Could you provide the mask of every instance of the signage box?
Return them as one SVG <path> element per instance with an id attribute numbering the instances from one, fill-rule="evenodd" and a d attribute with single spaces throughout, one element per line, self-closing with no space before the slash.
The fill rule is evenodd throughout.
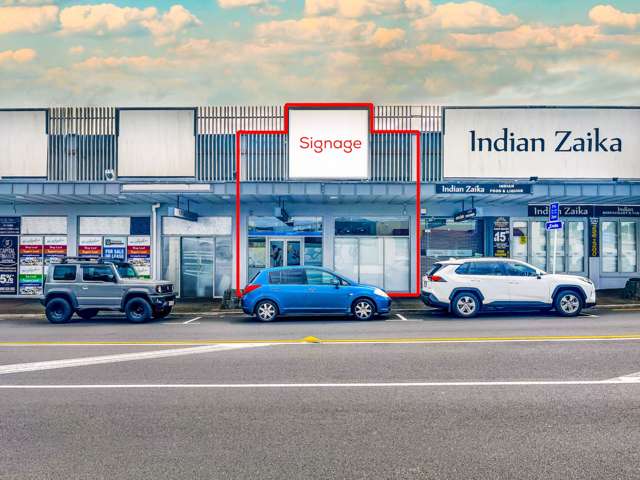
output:
<path id="1" fill-rule="evenodd" d="M 453 218 L 455 223 L 456 222 L 460 222 L 471 219 L 475 218 L 477 215 L 477 210 L 474 208 L 470 209 L 469 209 L 461 211 L 455 214 Z"/>
<path id="2" fill-rule="evenodd" d="M 501 183 L 446 183 L 442 184 L 436 184 L 436 194 L 466 194 L 470 195 L 485 194 L 498 194 L 502 195 L 517 194 L 531 194 L 531 184 Z"/>
<path id="3" fill-rule="evenodd" d="M 169 208 L 169 216 L 174 217 L 193 222 L 198 222 L 198 214 L 189 211 L 173 207 L 175 208 Z"/>

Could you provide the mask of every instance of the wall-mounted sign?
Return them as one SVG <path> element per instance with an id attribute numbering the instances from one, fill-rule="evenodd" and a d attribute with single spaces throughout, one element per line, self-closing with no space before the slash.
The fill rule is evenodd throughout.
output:
<path id="1" fill-rule="evenodd" d="M 20 235 L 21 223 L 21 217 L 0 217 L 0 235 Z"/>
<path id="2" fill-rule="evenodd" d="M 103 240 L 103 249 L 102 256 L 110 259 L 124 261 L 126 256 L 127 237 L 109 237 L 105 236 Z"/>
<path id="3" fill-rule="evenodd" d="M 531 184 L 501 183 L 448 183 L 444 184 L 436 184 L 436 194 L 466 194 L 470 195 L 483 194 L 498 194 L 502 195 L 517 194 L 531 194 Z"/>
<path id="4" fill-rule="evenodd" d="M 43 256 L 44 254 L 45 275 L 48 265 L 53 264 L 60 263 L 65 256 L 67 256 L 67 235 L 60 235 L 58 236 L 44 236 L 44 249 Z"/>
<path id="5" fill-rule="evenodd" d="M 289 136 L 288 140 L 289 162 L 289 178 L 294 179 L 367 179 L 369 175 L 369 109 L 320 109 L 290 108 L 289 113 Z"/>
<path id="6" fill-rule="evenodd" d="M 542 178 L 610 178 L 615 177 L 633 179 L 640 178 L 640 164 L 637 160 L 637 153 L 640 149 L 640 137 L 636 134 L 640 127 L 640 108 L 549 108 L 539 107 L 505 108 L 464 107 L 460 108 L 446 108 L 444 114 L 444 178 L 528 178 L 535 176 Z"/>
<path id="7" fill-rule="evenodd" d="M 102 236 L 80 236 L 78 244 L 78 254 L 80 257 L 91 258 L 99 258 L 102 254 Z"/>
<path id="8" fill-rule="evenodd" d="M 475 218 L 477 214 L 477 210 L 474 208 L 470 209 L 469 209 L 461 211 L 456 213 L 453 218 L 454 222 L 460 222 L 471 219 Z"/>
<path id="9" fill-rule="evenodd" d="M 560 217 L 640 217 L 640 205 L 598 205 L 568 204 L 566 205 L 560 204 L 559 209 L 560 213 Z M 535 217 L 549 217 L 549 205 L 528 205 L 528 216 Z"/>
<path id="10" fill-rule="evenodd" d="M 600 256 L 600 220 L 597 218 L 591 218 L 589 225 L 589 257 L 596 258 Z"/>
<path id="11" fill-rule="evenodd" d="M 510 258 L 510 222 L 509 217 L 499 217 L 494 220 L 493 229 L 493 257 Z"/>
<path id="12" fill-rule="evenodd" d="M 19 255 L 19 295 L 38 295 L 42 294 L 42 290 L 44 278 L 43 247 L 43 236 L 20 236 Z"/>
<path id="13" fill-rule="evenodd" d="M 13 295 L 17 294 L 18 278 L 18 236 L 0 236 L 0 294 L 7 295 Z"/>
<path id="14" fill-rule="evenodd" d="M 640 217 L 640 205 L 595 205 L 595 216 L 600 217 Z"/>
<path id="15" fill-rule="evenodd" d="M 172 217 L 178 218 L 189 221 L 196 222 L 198 221 L 198 214 L 194 212 L 189 211 L 174 207 L 169 209 L 169 216 Z"/>
<path id="16" fill-rule="evenodd" d="M 131 236 L 128 238 L 127 255 L 127 261 L 133 265 L 138 275 L 144 278 L 151 278 L 151 240 L 149 236 Z"/>

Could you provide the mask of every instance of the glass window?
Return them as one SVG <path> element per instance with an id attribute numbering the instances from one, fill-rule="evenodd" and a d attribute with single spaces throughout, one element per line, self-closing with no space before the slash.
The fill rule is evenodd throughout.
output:
<path id="1" fill-rule="evenodd" d="M 383 239 L 384 241 L 384 289 L 391 291 L 406 291 L 410 290 L 409 283 L 410 257 L 409 238 L 401 238 L 387 237 Z"/>
<path id="2" fill-rule="evenodd" d="M 309 234 L 321 235 L 322 231 L 322 217 L 301 217 L 279 218 L 271 216 L 250 216 L 248 219 L 248 233 L 250 236 L 255 235 L 283 236 L 292 235 L 311 235 Z"/>
<path id="3" fill-rule="evenodd" d="M 544 222 L 536 221 L 531 222 L 531 263 L 536 267 L 542 270 L 546 270 L 547 249 L 546 236 L 546 232 Z"/>
<path id="4" fill-rule="evenodd" d="M 504 275 L 502 267 L 500 263 L 487 261 L 488 262 L 469 262 L 468 273 L 466 273 L 470 275 L 493 276 L 499 276 Z"/>
<path id="5" fill-rule="evenodd" d="M 524 221 L 513 221 L 512 236 L 513 239 L 511 247 L 511 254 L 512 258 L 524 261 L 528 261 L 528 222 Z"/>
<path id="6" fill-rule="evenodd" d="M 304 242 L 304 265 L 315 266 L 322 266 L 322 237 L 305 237 Z"/>
<path id="7" fill-rule="evenodd" d="M 505 271 L 506 275 L 511 276 L 529 277 L 533 276 L 537 276 L 537 271 L 529 266 L 517 263 L 505 263 Z"/>
<path id="8" fill-rule="evenodd" d="M 565 260 L 565 229 L 554 231 L 548 231 L 548 241 L 547 241 L 549 252 L 549 263 L 551 266 L 551 270 L 553 267 L 554 259 L 553 257 L 555 252 L 555 272 L 561 272 L 565 271 L 564 258 Z"/>
<path id="9" fill-rule="evenodd" d="M 232 284 L 232 271 L 233 255 L 232 242 L 230 237 L 216 237 L 215 242 L 215 282 L 214 295 L 217 296 L 222 297 L 225 291 L 231 288 Z"/>
<path id="10" fill-rule="evenodd" d="M 83 275 L 83 281 L 108 282 L 115 282 L 115 275 L 110 265 L 82 265 Z"/>
<path id="11" fill-rule="evenodd" d="M 620 237 L 621 241 L 620 248 L 621 252 L 620 261 L 620 272 L 633 272 L 637 271 L 637 256 L 636 243 L 637 239 L 636 232 L 636 223 L 631 221 L 620 221 Z"/>
<path id="12" fill-rule="evenodd" d="M 296 268 L 294 269 L 289 269 L 281 270 L 270 272 L 269 277 L 271 285 L 272 284 L 295 285 L 306 284 L 306 276 L 303 268 Z"/>
<path id="13" fill-rule="evenodd" d="M 618 271 L 618 221 L 602 221 L 602 268 L 604 273 L 612 273 Z"/>
<path id="14" fill-rule="evenodd" d="M 339 279 L 335 276 L 326 271 L 315 269 L 306 269 L 307 284 L 312 285 L 335 285 L 336 282 L 339 282 Z"/>
<path id="15" fill-rule="evenodd" d="M 335 271 L 349 278 L 358 279 L 358 238 L 335 238 L 334 250 L 335 260 Z"/>
<path id="16" fill-rule="evenodd" d="M 423 220 L 423 235 L 421 235 L 421 265 L 422 271 L 427 271 L 436 262 L 452 258 L 484 257 L 484 220 L 478 219 L 455 222 L 451 219 L 439 218 L 430 218 Z"/>
<path id="17" fill-rule="evenodd" d="M 124 262 L 115 264 L 118 274 L 122 278 L 138 278 L 138 274 L 134 267 L 128 263 Z"/>
<path id="18" fill-rule="evenodd" d="M 75 280 L 76 276 L 76 267 L 72 265 L 67 265 L 63 266 L 55 266 L 53 274 L 53 279 L 60 281 L 71 281 Z"/>
<path id="19" fill-rule="evenodd" d="M 584 235 L 585 224 L 581 221 L 571 221 L 567 223 L 567 230 L 568 272 L 582 272 L 585 270 L 584 265 L 585 254 Z"/>
<path id="20" fill-rule="evenodd" d="M 384 257 L 383 252 L 382 238 L 359 238 L 359 271 L 360 269 L 359 281 L 362 283 L 383 287 L 384 283 L 383 274 Z"/>
<path id="21" fill-rule="evenodd" d="M 404 218 L 396 219 L 392 218 L 386 219 L 382 218 L 362 217 L 343 217 L 335 219 L 335 236 L 409 236 L 409 218 Z"/>

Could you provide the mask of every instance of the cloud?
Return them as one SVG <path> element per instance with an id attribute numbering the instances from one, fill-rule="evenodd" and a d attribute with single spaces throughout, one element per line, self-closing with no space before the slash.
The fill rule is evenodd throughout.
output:
<path id="1" fill-rule="evenodd" d="M 385 64 L 403 64 L 409 66 L 422 66 L 429 63 L 438 62 L 452 62 L 465 59 L 465 55 L 458 51 L 439 44 L 430 44 L 426 43 L 410 48 L 402 49 L 387 53 L 382 57 Z"/>
<path id="2" fill-rule="evenodd" d="M 384 15 L 397 14 L 409 12 L 428 13 L 431 9 L 431 4 L 430 0 L 305 0 L 305 14 L 310 16 L 325 15 L 335 15 L 347 18 L 357 18 L 365 16 Z"/>
<path id="3" fill-rule="evenodd" d="M 437 28 L 449 30 L 490 29 L 506 29 L 513 28 L 520 24 L 520 20 L 516 15 L 510 14 L 502 14 L 494 7 L 474 1 L 460 3 L 447 3 L 436 6 L 432 13 L 413 22 L 413 27 L 417 30 L 426 30 L 432 28 Z"/>
<path id="4" fill-rule="evenodd" d="M 0 65 L 8 63 L 17 63 L 21 64 L 30 62 L 36 58 L 37 54 L 35 50 L 28 48 L 22 48 L 24 49 L 12 50 L 0 51 Z"/>
<path id="5" fill-rule="evenodd" d="M 532 47 L 549 47 L 564 50 L 575 48 L 600 39 L 601 35 L 598 26 L 586 26 L 577 25 L 553 27 L 541 25 L 524 25 L 512 30 L 489 33 L 474 34 L 458 33 L 451 35 L 458 47 L 474 49 L 481 48 L 504 50 L 522 49 Z"/>
<path id="6" fill-rule="evenodd" d="M 63 9 L 60 14 L 60 20 L 63 34 L 91 33 L 101 36 L 112 33 L 129 31 L 137 29 L 146 29 L 155 37 L 163 42 L 174 37 L 180 31 L 190 26 L 200 25 L 202 23 L 182 5 L 173 5 L 165 14 L 160 14 L 155 7 L 149 7 L 142 9 L 131 7 L 120 7 L 113 4 L 104 3 L 95 5 L 76 5 Z"/>
<path id="7" fill-rule="evenodd" d="M 82 54 L 85 50 L 85 48 L 83 46 L 79 45 L 78 46 L 74 46 L 69 48 L 69 53 L 73 55 L 77 55 Z"/>
<path id="8" fill-rule="evenodd" d="M 636 29 L 640 24 L 640 13 L 629 13 L 623 12 L 610 5 L 598 5 L 589 10 L 589 17 L 593 23 L 604 27 L 617 28 L 632 30 Z"/>
<path id="9" fill-rule="evenodd" d="M 104 57 L 99 57 L 95 56 L 73 65 L 74 68 L 88 70 L 119 69 L 126 67 L 138 70 L 146 70 L 170 67 L 171 62 L 165 58 L 159 57 L 140 56 Z"/>
<path id="10" fill-rule="evenodd" d="M 53 5 L 35 7 L 29 6 L 18 6 L 0 7 L 0 34 L 27 32 L 32 33 L 41 32 L 50 28 L 56 24 L 59 8 Z"/>
<path id="11" fill-rule="evenodd" d="M 268 0 L 218 0 L 218 4 L 221 8 L 225 9 L 243 7 L 256 6 L 265 4 Z"/>
<path id="12" fill-rule="evenodd" d="M 371 39 L 371 43 L 377 47 L 381 48 L 385 48 L 391 46 L 396 45 L 404 39 L 405 35 L 405 31 L 400 28 L 389 28 L 379 27 L 374 33 Z"/>

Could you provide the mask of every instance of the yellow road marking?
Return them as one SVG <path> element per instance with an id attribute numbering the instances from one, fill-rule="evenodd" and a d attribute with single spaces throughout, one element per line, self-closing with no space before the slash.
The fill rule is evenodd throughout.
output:
<path id="1" fill-rule="evenodd" d="M 497 337 L 453 337 L 401 338 L 383 338 L 321 339 L 313 337 L 315 343 L 329 343 L 333 344 L 346 343 L 408 343 L 485 342 L 547 341 L 582 340 L 640 340 L 640 333 L 634 334 L 612 335 L 570 335 L 548 336 L 519 336 Z M 60 346 L 123 345 L 194 345 L 258 343 L 281 344 L 308 344 L 310 336 L 300 339 L 244 339 L 240 340 L 224 339 L 192 340 L 139 340 L 117 341 L 106 340 L 100 341 L 1 341 L 0 346 Z"/>

